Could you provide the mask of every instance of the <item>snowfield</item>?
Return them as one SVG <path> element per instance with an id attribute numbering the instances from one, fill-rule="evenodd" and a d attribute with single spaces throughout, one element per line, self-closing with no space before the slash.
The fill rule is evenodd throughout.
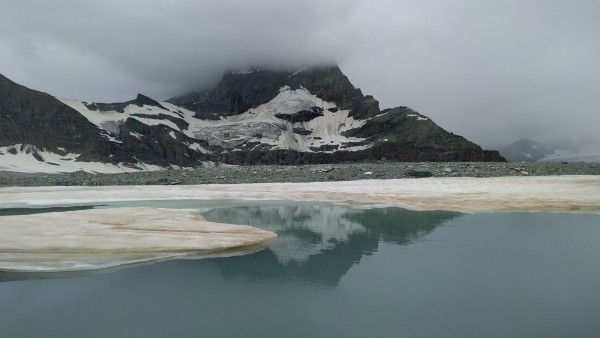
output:
<path id="1" fill-rule="evenodd" d="M 76 161 L 80 154 L 67 153 L 59 154 L 27 144 L 18 144 L 6 147 L 0 147 L 0 171 L 10 171 L 32 173 L 60 173 L 80 171 L 80 170 L 92 173 L 111 173 L 134 172 L 142 170 L 160 170 L 165 168 L 155 165 L 146 164 L 138 162 L 136 165 L 141 169 L 132 168 L 123 164 L 112 165 L 114 164 L 98 162 L 84 162 Z"/>
<path id="2" fill-rule="evenodd" d="M 34 207 L 64 205 L 98 204 L 104 202 L 118 201 L 191 199 L 204 200 L 276 200 L 329 202 L 345 204 L 357 204 L 362 207 L 377 207 L 394 206 L 417 210 L 445 210 L 469 213 L 476 212 L 520 211 L 581 212 L 600 213 L 600 176 L 593 175 L 575 176 L 539 176 L 476 178 L 467 177 L 347 181 L 333 182 L 228 184 L 218 184 L 175 186 L 103 186 L 15 187 L 0 188 L 0 207 Z"/>

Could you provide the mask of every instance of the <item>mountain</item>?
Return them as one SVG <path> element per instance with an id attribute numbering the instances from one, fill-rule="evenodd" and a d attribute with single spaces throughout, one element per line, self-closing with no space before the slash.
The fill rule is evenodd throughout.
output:
<path id="1" fill-rule="evenodd" d="M 226 72 L 219 83 L 212 90 L 193 92 L 161 103 L 139 93 L 134 100 L 120 103 L 97 103 L 57 98 L 16 84 L 0 75 L 0 170 L 31 171 L 71 171 L 80 169 L 94 171 L 120 171 L 195 166 L 208 161 L 235 164 L 291 164 L 347 162 L 385 159 L 395 161 L 504 161 L 497 152 L 484 150 L 462 137 L 446 131 L 425 116 L 407 107 L 380 110 L 378 101 L 354 87 L 337 66 L 319 66 L 295 71 L 255 69 L 242 72 Z"/>
<path id="2" fill-rule="evenodd" d="M 511 162 L 581 162 L 600 162 L 600 145 L 585 140 L 581 140 L 574 142 L 565 140 L 551 145 L 546 144 L 527 139 L 520 139 L 505 147 L 499 149 L 500 154 L 507 160 Z"/>

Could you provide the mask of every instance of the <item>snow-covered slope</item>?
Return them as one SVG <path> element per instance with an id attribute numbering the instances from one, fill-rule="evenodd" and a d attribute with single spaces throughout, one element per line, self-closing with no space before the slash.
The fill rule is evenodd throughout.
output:
<path id="1" fill-rule="evenodd" d="M 279 89 L 279 94 L 268 102 L 238 115 L 223 117 L 217 120 L 204 120 L 194 117 L 195 113 L 167 102 L 161 102 L 157 105 L 145 105 L 139 106 L 133 103 L 128 105 L 120 112 L 114 110 L 102 111 L 93 103 L 67 99 L 58 99 L 62 102 L 78 111 L 92 123 L 110 134 L 109 139 L 114 142 L 123 143 L 119 137 L 120 127 L 128 119 L 133 119 L 149 126 L 161 125 L 199 141 L 204 141 L 212 147 L 219 147 L 218 151 L 249 150 L 253 147 L 262 147 L 266 145 L 272 149 L 282 149 L 303 152 L 334 152 L 333 147 L 322 147 L 334 145 L 339 146 L 345 143 L 360 143 L 365 138 L 347 137 L 343 136 L 343 132 L 360 127 L 366 122 L 349 116 L 349 110 L 340 110 L 335 103 L 322 100 L 304 88 L 292 89 L 287 85 Z M 197 143 L 190 143 L 188 147 L 207 153 L 212 153 Z M 345 148 L 350 151 L 364 149 L 366 146 L 351 146 Z M 142 139 L 144 135 L 130 131 L 129 135 Z M 296 117 L 299 112 L 311 112 L 306 115 Z M 172 120 L 180 120 L 184 123 L 176 123 Z M 175 133 L 170 133 L 171 137 L 177 138 Z"/>
<path id="2" fill-rule="evenodd" d="M 52 173 L 67 172 L 84 171 L 92 173 L 107 173 L 132 172 L 142 170 L 159 170 L 164 168 L 154 165 L 139 163 L 135 165 L 124 163 L 119 163 L 115 164 L 109 163 L 89 161 L 76 161 L 81 154 L 67 153 L 65 149 L 58 149 L 59 153 L 54 152 L 46 149 L 39 149 L 35 146 L 26 144 L 17 144 L 12 146 L 0 147 L 0 171 L 8 171 Z"/>

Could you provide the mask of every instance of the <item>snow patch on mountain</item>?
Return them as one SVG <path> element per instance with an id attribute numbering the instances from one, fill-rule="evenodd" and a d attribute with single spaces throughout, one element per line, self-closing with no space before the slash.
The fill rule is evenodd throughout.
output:
<path id="1" fill-rule="evenodd" d="M 61 154 L 45 149 L 41 149 L 29 144 L 17 144 L 0 148 L 0 171 L 11 171 L 35 173 L 56 173 L 73 172 L 82 170 L 92 173 L 108 173 L 133 172 L 143 170 L 159 170 L 166 169 L 159 166 L 140 163 L 136 164 L 137 168 L 121 164 L 113 164 L 98 162 L 90 162 L 76 161 L 81 154 L 69 153 L 65 152 Z"/>
<path id="2" fill-rule="evenodd" d="M 143 135 L 139 133 L 135 132 L 130 132 L 129 134 L 134 137 L 140 140 L 143 138 Z"/>
<path id="3" fill-rule="evenodd" d="M 231 72 L 231 74 L 236 75 L 243 75 L 252 74 L 252 73 L 260 71 L 259 69 L 250 69 L 246 70 L 236 71 Z"/>
<path id="4" fill-rule="evenodd" d="M 139 106 L 135 104 L 130 104 L 125 107 L 123 112 L 113 110 L 109 111 L 102 111 L 96 107 L 95 109 L 90 109 L 89 106 L 94 106 L 94 103 L 85 104 L 86 102 L 76 100 L 57 98 L 65 104 L 76 110 L 89 120 L 89 121 L 112 135 L 118 135 L 119 127 L 122 124 L 129 118 L 135 119 L 149 126 L 164 125 L 176 131 L 182 131 L 176 124 L 169 120 L 164 118 L 159 118 L 160 113 L 176 119 L 183 118 L 176 112 L 179 112 L 184 115 L 184 119 L 192 117 L 194 113 L 173 105 L 176 110 L 170 110 L 166 107 L 167 103 L 160 103 L 168 109 L 163 109 L 157 106 L 147 105 Z M 150 116 L 155 116 L 158 118 L 150 118 Z"/>
<path id="5" fill-rule="evenodd" d="M 303 68 L 299 70 L 298 70 L 289 76 L 288 78 L 290 78 L 306 70 L 308 68 L 306 67 Z"/>
<path id="6" fill-rule="evenodd" d="M 365 140 L 361 138 L 342 136 L 343 132 L 363 126 L 366 120 L 357 120 L 349 116 L 350 110 L 339 110 L 336 104 L 323 100 L 302 87 L 295 89 L 283 85 L 278 95 L 268 102 L 241 114 L 225 117 L 218 120 L 204 120 L 194 117 L 195 113 L 186 109 L 167 102 L 160 102 L 161 107 L 150 105 L 139 106 L 132 103 L 126 106 L 122 112 L 114 111 L 102 111 L 98 109 L 90 109 L 91 104 L 75 100 L 59 99 L 64 103 L 75 109 L 95 125 L 109 133 L 107 137 L 116 142 L 121 142 L 117 137 L 120 125 L 130 118 L 135 119 L 149 126 L 164 125 L 172 129 L 168 134 L 176 140 L 175 130 L 195 139 L 206 141 L 209 145 L 223 148 L 228 151 L 245 149 L 249 150 L 257 146 L 266 146 L 272 149 L 287 149 L 303 152 L 334 152 L 346 143 L 357 143 Z M 308 121 L 290 121 L 277 117 L 277 115 L 293 115 L 305 111 L 315 110 L 322 113 Z M 179 119 L 187 122 L 187 128 L 183 129 L 169 119 L 161 118 L 161 113 L 173 119 Z M 187 145 L 192 149 L 207 153 L 211 153 L 196 143 Z M 353 151 L 365 149 L 366 145 L 345 147 L 345 150 Z M 129 133 L 140 140 L 144 136 L 136 133 Z M 303 134 L 293 132 L 296 130 L 304 130 Z"/>
<path id="7" fill-rule="evenodd" d="M 313 148 L 317 148 L 324 145 L 341 145 L 347 142 L 359 142 L 365 140 L 361 138 L 346 137 L 341 134 L 345 131 L 362 126 L 366 121 L 349 117 L 349 110 L 338 110 L 335 103 L 325 101 L 303 88 L 293 90 L 288 86 L 283 86 L 278 95 L 270 101 L 239 115 L 230 116 L 216 121 L 210 120 L 203 120 L 198 123 L 190 124 L 188 131 L 194 138 L 205 140 L 210 144 L 230 148 L 236 148 L 244 144 L 258 142 L 272 146 L 272 149 L 289 149 L 302 152 L 313 152 Z M 277 117 L 277 114 L 290 115 L 309 110 L 315 107 L 319 108 L 324 114 L 309 121 L 301 122 L 288 122 Z M 295 127 L 312 132 L 310 135 L 301 135 L 292 132 Z M 348 148 L 348 150 L 359 150 L 365 148 L 362 146 Z M 323 150 L 328 153 L 334 150 Z"/>

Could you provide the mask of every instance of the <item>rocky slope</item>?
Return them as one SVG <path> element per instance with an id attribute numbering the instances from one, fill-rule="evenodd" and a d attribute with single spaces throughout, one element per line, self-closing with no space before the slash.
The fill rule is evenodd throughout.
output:
<path id="1" fill-rule="evenodd" d="M 504 161 L 497 152 L 483 150 L 476 144 L 442 129 L 428 118 L 407 107 L 380 110 L 378 101 L 354 87 L 337 66 L 322 66 L 293 71 L 256 69 L 243 72 L 227 72 L 213 90 L 190 93 L 161 103 L 140 94 L 132 101 L 108 104 L 61 99 L 20 86 L 3 77 L 0 78 L 0 170 L 29 171 L 71 171 L 80 169 L 99 172 L 196 166 L 208 162 L 236 164 L 295 164 L 353 162 L 385 159 L 396 161 Z"/>
<path id="2" fill-rule="evenodd" d="M 0 153 L 16 155 L 20 153 L 24 153 L 39 160 L 43 160 L 41 153 L 45 151 L 67 157 L 67 151 L 80 154 L 76 160 L 83 161 L 98 161 L 110 163 L 129 162 L 135 162 L 134 158 L 124 150 L 120 143 L 111 140 L 109 134 L 105 130 L 99 129 L 77 111 L 62 103 L 51 95 L 26 88 L 11 81 L 0 74 L 0 149 Z"/>

